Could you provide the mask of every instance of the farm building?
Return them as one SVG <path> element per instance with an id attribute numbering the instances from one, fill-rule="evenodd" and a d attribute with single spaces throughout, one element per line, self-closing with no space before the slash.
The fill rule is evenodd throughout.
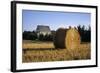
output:
<path id="1" fill-rule="evenodd" d="M 38 24 L 36 31 L 38 36 L 41 34 L 45 35 L 48 34 L 48 35 L 52 33 L 51 32 L 49 26 L 39 25 Z"/>

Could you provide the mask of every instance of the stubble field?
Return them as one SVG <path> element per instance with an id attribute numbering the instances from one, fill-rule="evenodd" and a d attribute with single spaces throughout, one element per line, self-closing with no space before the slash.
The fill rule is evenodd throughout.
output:
<path id="1" fill-rule="evenodd" d="M 22 60 L 25 64 L 26 61 L 26 63 L 31 62 L 41 62 L 56 61 L 61 61 L 76 60 L 84 60 L 92 58 L 91 57 L 91 50 L 90 43 L 81 43 L 77 49 L 73 50 L 69 50 L 66 48 L 60 49 L 62 48 L 55 48 L 53 44 L 53 42 L 47 42 L 35 41 L 25 40 L 24 39 L 23 43 L 22 47 L 23 45 L 22 54 Z"/>

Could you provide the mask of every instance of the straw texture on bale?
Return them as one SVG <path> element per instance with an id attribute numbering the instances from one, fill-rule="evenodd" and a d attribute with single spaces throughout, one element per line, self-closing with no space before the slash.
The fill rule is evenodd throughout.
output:
<path id="1" fill-rule="evenodd" d="M 54 39 L 53 43 L 54 42 L 55 49 L 56 48 L 65 48 L 65 40 L 67 29 L 61 28 L 59 28 L 56 32 Z"/>
<path id="2" fill-rule="evenodd" d="M 71 50 L 76 49 L 77 49 L 80 44 L 80 35 L 77 29 L 73 28 L 70 28 L 67 32 L 67 36 L 65 38 L 65 42 L 66 40 L 65 45 L 67 49 L 73 49 Z"/>

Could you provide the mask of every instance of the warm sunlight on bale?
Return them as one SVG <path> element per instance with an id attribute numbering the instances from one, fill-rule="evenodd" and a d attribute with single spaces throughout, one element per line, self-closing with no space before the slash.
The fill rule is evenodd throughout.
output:
<path id="1" fill-rule="evenodd" d="M 54 38 L 54 42 L 53 40 L 55 47 L 56 48 L 65 48 L 65 40 L 67 29 L 61 28 L 59 28 L 56 32 L 56 34 Z"/>
<path id="2" fill-rule="evenodd" d="M 68 49 L 77 49 L 79 47 L 80 43 L 80 35 L 77 29 L 73 28 L 71 28 L 67 31 L 67 35 L 65 39 L 66 43 L 65 41 L 65 47 Z"/>

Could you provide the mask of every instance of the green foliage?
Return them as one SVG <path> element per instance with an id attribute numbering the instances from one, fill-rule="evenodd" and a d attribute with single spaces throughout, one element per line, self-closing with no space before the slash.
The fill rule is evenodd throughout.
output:
<path id="1" fill-rule="evenodd" d="M 36 40 L 37 39 L 37 35 L 35 31 L 32 32 L 28 31 L 24 31 L 23 34 L 23 39 L 26 40 Z"/>
<path id="2" fill-rule="evenodd" d="M 44 39 L 44 35 L 42 34 L 40 34 L 38 39 L 42 41 Z"/>
<path id="3" fill-rule="evenodd" d="M 53 39 L 53 35 L 51 34 L 45 34 L 47 35 L 40 34 L 39 36 L 39 40 L 42 41 L 52 41 Z"/>
<path id="4" fill-rule="evenodd" d="M 81 42 L 91 42 L 91 28 L 90 25 L 88 30 L 86 30 L 84 25 L 82 26 L 81 25 L 77 26 L 77 27 L 81 37 Z"/>

